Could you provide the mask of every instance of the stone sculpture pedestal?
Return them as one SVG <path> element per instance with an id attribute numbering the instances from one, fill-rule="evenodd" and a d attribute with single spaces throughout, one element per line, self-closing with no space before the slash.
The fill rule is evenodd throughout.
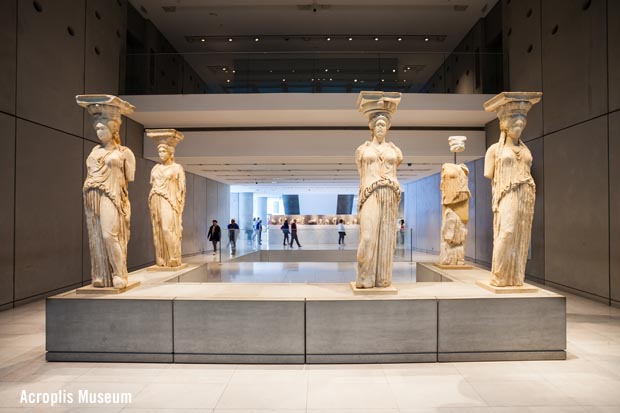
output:
<path id="1" fill-rule="evenodd" d="M 388 287 L 359 288 L 356 287 L 356 282 L 350 282 L 350 286 L 355 296 L 356 295 L 394 295 L 398 294 L 398 290 L 392 285 Z"/>
<path id="2" fill-rule="evenodd" d="M 147 266 L 147 271 L 155 271 L 159 272 L 164 271 L 178 271 L 188 267 L 188 263 L 182 263 L 181 265 L 174 267 L 166 267 L 155 265 L 148 267 Z"/>
<path id="3" fill-rule="evenodd" d="M 95 287 L 91 284 L 77 289 L 75 294 L 91 294 L 100 294 L 113 295 L 120 294 L 134 288 L 139 286 L 142 283 L 139 281 L 129 281 L 125 287 L 120 289 L 113 287 Z"/>
<path id="4" fill-rule="evenodd" d="M 512 286 L 500 287 L 491 285 L 489 281 L 485 280 L 476 280 L 476 285 L 483 288 L 496 294 L 504 294 L 527 293 L 536 293 L 540 290 L 538 288 L 531 285 L 525 283 L 521 286 Z"/>

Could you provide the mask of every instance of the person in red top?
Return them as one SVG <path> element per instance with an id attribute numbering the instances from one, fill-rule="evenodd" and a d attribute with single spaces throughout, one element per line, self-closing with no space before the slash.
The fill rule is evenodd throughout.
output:
<path id="1" fill-rule="evenodd" d="M 296 241 L 299 248 L 301 246 L 298 239 L 297 232 L 297 228 L 296 219 L 294 219 L 291 224 L 290 226 L 291 236 L 290 247 L 293 247 L 293 242 Z"/>

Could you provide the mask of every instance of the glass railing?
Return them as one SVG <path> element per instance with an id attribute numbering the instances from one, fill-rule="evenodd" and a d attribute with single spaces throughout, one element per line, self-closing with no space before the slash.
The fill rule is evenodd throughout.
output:
<path id="1" fill-rule="evenodd" d="M 503 89 L 502 52 L 439 53 L 315 52 L 264 52 L 260 53 L 210 52 L 206 53 L 132 53 L 126 54 L 122 95 L 163 94 L 206 94 L 257 93 L 357 93 L 362 90 L 374 90 L 395 91 L 406 93 L 456 93 L 463 94 L 496 93 Z"/>

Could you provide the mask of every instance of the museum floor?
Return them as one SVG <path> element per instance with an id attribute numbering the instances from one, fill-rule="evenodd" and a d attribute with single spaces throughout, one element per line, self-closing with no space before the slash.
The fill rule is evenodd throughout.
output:
<path id="1" fill-rule="evenodd" d="M 620 412 L 620 310 L 566 293 L 568 317 L 568 360 L 558 361 L 343 365 L 217 365 L 183 364 L 61 363 L 45 362 L 45 301 L 42 300 L 0 313 L 0 412 L 98 411 L 157 412 L 189 411 L 202 412 L 384 412 Z M 132 392 L 132 403 L 127 405 L 50 407 L 19 404 L 21 390 L 32 392 L 48 392 L 88 390 L 102 392 Z"/>

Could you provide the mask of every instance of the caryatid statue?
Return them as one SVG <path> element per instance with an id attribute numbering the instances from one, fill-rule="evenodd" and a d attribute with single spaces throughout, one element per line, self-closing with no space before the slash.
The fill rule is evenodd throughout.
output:
<path id="1" fill-rule="evenodd" d="M 391 118 L 401 99 L 401 92 L 362 91 L 359 96 L 357 102 L 358 109 L 368 118 L 371 139 L 358 147 L 355 154 L 355 158 L 360 178 L 360 185 L 358 199 L 358 216 L 360 227 L 360 235 L 357 256 L 357 267 L 356 288 L 390 287 L 392 280 L 393 259 L 395 248 L 399 201 L 401 197 L 401 188 L 397 179 L 397 169 L 404 159 L 400 149 L 385 139 L 391 123 Z"/>
<path id="2" fill-rule="evenodd" d="M 151 172 L 150 182 L 152 186 L 148 200 L 150 210 L 157 267 L 166 268 L 175 268 L 182 266 L 182 255 L 181 251 L 182 237 L 182 215 L 185 203 L 186 189 L 186 181 L 183 167 L 175 162 L 174 154 L 176 146 L 183 138 L 183 134 L 173 129 L 146 129 L 146 136 L 154 141 L 157 146 L 160 163 L 154 166 Z"/>
<path id="3" fill-rule="evenodd" d="M 469 170 L 465 164 L 458 164 L 454 163 L 446 163 L 442 165 L 440 187 L 442 195 L 442 220 L 439 262 L 440 266 L 465 267 L 465 243 L 467 235 L 467 225 L 469 217 L 469 206 L 470 192 L 468 188 L 468 178 Z M 451 136 L 449 140 L 450 150 L 455 154 L 464 151 L 466 136 Z"/>
<path id="4" fill-rule="evenodd" d="M 131 211 L 128 193 L 128 182 L 134 180 L 136 164 L 134 155 L 129 148 L 122 146 L 119 133 L 123 115 L 132 114 L 134 106 L 116 96 L 108 95 L 77 95 L 76 100 L 77 104 L 87 109 L 94 119 L 94 127 L 101 144 L 94 147 L 86 159 L 87 176 L 83 186 L 84 206 L 89 239 L 92 286 L 97 287 L 113 287 L 120 290 L 128 285 L 127 260 L 127 246 L 130 235 L 130 219 Z"/>
<path id="5" fill-rule="evenodd" d="M 507 286 L 523 286 L 525 271 L 531 236 L 535 197 L 535 184 L 530 172 L 533 159 L 529 150 L 519 137 L 526 126 L 526 115 L 530 108 L 542 99 L 542 92 L 503 92 L 484 103 L 484 109 L 489 112 L 496 112 L 499 119 L 500 133 L 499 141 L 488 148 L 485 158 L 484 176 L 492 180 L 492 208 L 494 216 L 493 229 L 494 240 L 493 247 L 491 285 L 500 287 Z"/>

